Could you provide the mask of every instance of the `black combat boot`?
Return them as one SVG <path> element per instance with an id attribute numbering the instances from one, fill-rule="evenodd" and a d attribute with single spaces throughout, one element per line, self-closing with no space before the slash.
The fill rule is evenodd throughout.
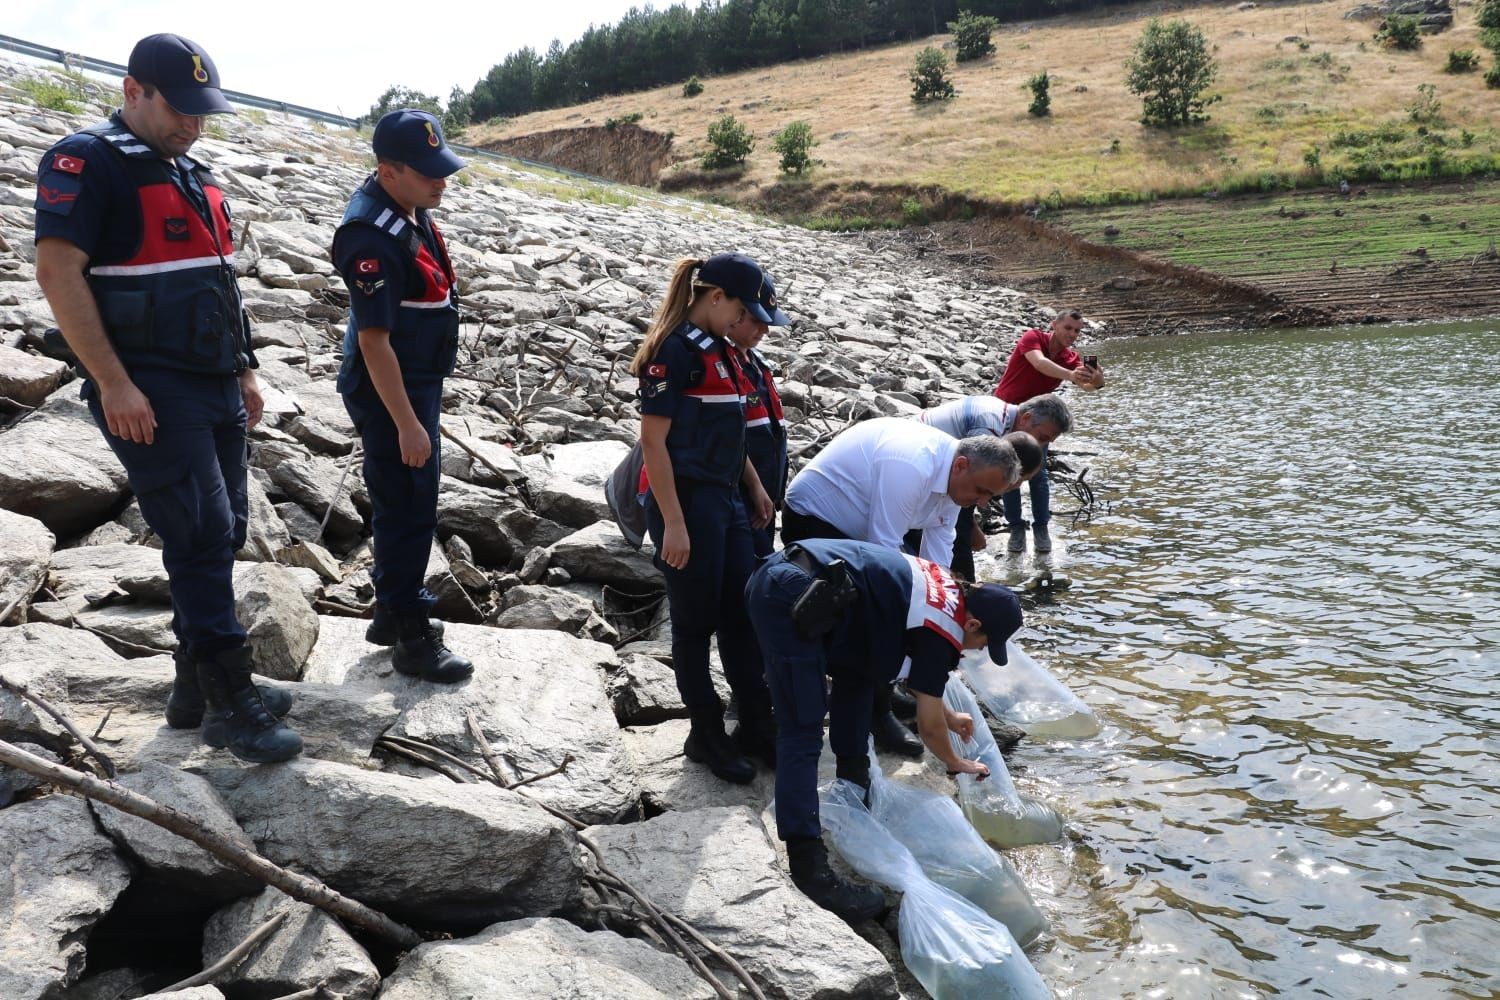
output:
<path id="1" fill-rule="evenodd" d="M 399 622 L 396 615 L 377 601 L 374 606 L 373 618 L 365 634 L 365 641 L 371 644 L 381 646 L 395 646 L 400 638 Z M 437 619 L 429 619 L 430 624 L 441 640 L 444 634 L 444 623 Z"/>
<path id="2" fill-rule="evenodd" d="M 786 841 L 792 881 L 814 903 L 851 923 L 872 919 L 886 909 L 887 902 L 882 891 L 874 886 L 856 884 L 842 878 L 830 868 L 826 847 L 821 838 L 801 838 Z"/>
<path id="3" fill-rule="evenodd" d="M 893 715 L 891 701 L 891 686 L 879 685 L 875 693 L 872 723 L 872 732 L 877 748 L 911 758 L 920 758 L 924 748 L 920 740 Z"/>
<path id="4" fill-rule="evenodd" d="M 755 767 L 740 751 L 725 732 L 722 708 L 692 715 L 690 732 L 684 743 L 684 754 L 688 759 L 705 765 L 720 779 L 739 784 L 749 783 L 755 776 Z"/>
<path id="5" fill-rule="evenodd" d="M 197 671 L 201 689 L 208 708 L 202 732 L 203 742 L 209 746 L 229 749 L 237 758 L 254 763 L 271 763 L 285 761 L 302 753 L 302 739 L 267 709 L 257 688 L 250 681 L 251 651 L 247 645 L 218 653 L 211 659 L 197 661 Z"/>
<path id="6" fill-rule="evenodd" d="M 467 679 L 473 672 L 473 664 L 469 660 L 454 653 L 445 646 L 441 630 L 434 628 L 431 620 L 420 613 L 402 616 L 398 622 L 400 634 L 392 655 L 392 665 L 397 672 L 436 683 L 454 683 Z"/>
<path id="7" fill-rule="evenodd" d="M 862 790 L 861 800 L 868 809 L 870 803 L 870 793 L 871 781 L 868 755 L 836 755 L 836 777 L 856 785 Z"/>
<path id="8" fill-rule="evenodd" d="M 776 767 L 776 728 L 771 704 L 768 696 L 758 704 L 746 704 L 743 700 L 739 706 L 739 723 L 733 734 L 733 741 L 744 756 L 757 758 L 773 771 Z"/>
<path id="9" fill-rule="evenodd" d="M 175 673 L 174 683 L 166 707 L 166 720 L 170 728 L 179 729 L 197 728 L 204 720 L 205 706 L 194 660 L 183 644 L 173 654 Z M 283 689 L 259 685 L 255 685 L 265 706 L 276 718 L 282 718 L 289 712 L 293 699 L 291 693 Z"/>
<path id="10" fill-rule="evenodd" d="M 891 711 L 901 722 L 914 721 L 916 716 L 917 704 L 915 697 L 900 687 L 893 687 L 891 693 Z"/>

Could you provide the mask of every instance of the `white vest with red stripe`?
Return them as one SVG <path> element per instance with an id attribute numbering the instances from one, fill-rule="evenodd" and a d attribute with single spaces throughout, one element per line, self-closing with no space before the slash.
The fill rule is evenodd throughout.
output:
<path id="1" fill-rule="evenodd" d="M 932 562 L 902 553 L 911 570 L 911 586 L 905 624 L 907 629 L 926 627 L 940 634 L 958 651 L 962 652 L 964 639 L 964 625 L 968 617 L 964 595 L 959 582 L 950 571 Z M 896 679 L 905 681 L 911 668 L 911 659 L 907 656 Z"/>
<path id="2" fill-rule="evenodd" d="M 206 218 L 179 186 L 175 161 L 165 160 L 116 119 L 85 129 L 119 155 L 139 203 L 142 240 L 127 258 L 90 260 L 86 275 L 106 330 L 118 355 L 127 366 L 163 367 L 211 373 L 235 373 L 250 365 L 249 329 L 237 286 L 228 206 L 210 171 L 189 157 L 180 157 L 205 198 Z"/>

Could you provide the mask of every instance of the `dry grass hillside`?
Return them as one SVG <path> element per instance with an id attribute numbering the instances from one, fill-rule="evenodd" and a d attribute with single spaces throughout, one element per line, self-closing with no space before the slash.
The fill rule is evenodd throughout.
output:
<path id="1" fill-rule="evenodd" d="M 1136 195 L 1250 187 L 1262 172 L 1301 172 L 1306 151 L 1318 145 L 1325 168 L 1354 151 L 1329 145 L 1335 132 L 1368 130 L 1387 121 L 1413 133 L 1409 112 L 1421 84 L 1433 84 L 1455 157 L 1500 155 L 1495 122 L 1500 93 L 1485 88 L 1482 72 L 1454 75 L 1442 71 L 1450 49 L 1479 48 L 1473 6 L 1457 6 L 1454 29 L 1427 38 L 1420 52 L 1388 52 L 1371 41 L 1376 23 L 1342 19 L 1354 0 L 1316 3 L 1267 4 L 1241 11 L 1232 3 L 1197 6 L 1142 4 L 1096 14 L 1001 26 L 995 56 L 953 68 L 958 97 L 937 107 L 912 104 L 907 73 L 921 47 L 949 42 L 947 37 L 706 79 L 704 94 L 688 100 L 676 85 L 471 128 L 465 140 L 480 143 L 550 130 L 603 124 L 606 119 L 641 112 L 643 127 L 675 133 L 678 166 L 694 167 L 710 120 L 727 111 L 739 118 L 758 138 L 747 169 L 724 192 L 748 201 L 779 180 L 769 137 L 791 120 L 808 120 L 819 143 L 810 183 L 929 185 L 987 200 L 1014 203 L 1049 200 L 1075 203 Z M 1124 62 L 1148 17 L 1182 16 L 1202 29 L 1216 48 L 1221 72 L 1213 91 L 1223 96 L 1206 125 L 1166 132 L 1139 125 L 1140 101 L 1126 91 Z M 1051 118 L 1028 117 L 1024 80 L 1044 68 L 1053 76 Z M 1415 153 L 1390 138 L 1374 155 L 1397 160 Z"/>

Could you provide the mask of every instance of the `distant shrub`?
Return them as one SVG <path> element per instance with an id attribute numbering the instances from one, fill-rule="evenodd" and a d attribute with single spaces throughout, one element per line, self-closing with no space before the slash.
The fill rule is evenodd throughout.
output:
<path id="1" fill-rule="evenodd" d="M 1304 164 L 1311 170 L 1315 172 L 1321 168 L 1321 154 L 1318 146 L 1314 145 L 1304 151 L 1302 159 Z"/>
<path id="2" fill-rule="evenodd" d="M 952 99 L 956 93 L 954 87 L 948 76 L 948 60 L 940 50 L 930 46 L 919 52 L 908 78 L 913 85 L 912 100 L 921 103 Z"/>
<path id="3" fill-rule="evenodd" d="M 1166 22 L 1152 18 L 1137 41 L 1132 56 L 1127 62 L 1127 88 L 1143 100 L 1143 123 L 1149 126 L 1172 126 L 1207 120 L 1206 106 L 1219 100 L 1219 96 L 1205 97 L 1204 93 L 1216 76 L 1217 69 L 1203 32 L 1181 18 Z"/>
<path id="4" fill-rule="evenodd" d="M 744 163 L 754 146 L 754 139 L 732 114 L 726 113 L 712 123 L 708 129 L 707 138 L 709 148 L 701 162 L 705 169 L 718 169 Z"/>
<path id="5" fill-rule="evenodd" d="M 1481 31 L 1481 44 L 1490 49 L 1500 56 L 1500 0 L 1483 0 L 1478 7 L 1476 14 L 1476 22 Z"/>
<path id="6" fill-rule="evenodd" d="M 80 102 L 88 98 L 82 83 L 67 76 L 49 74 L 45 76 L 31 76 L 18 78 L 14 84 L 36 107 L 66 113 L 77 113 L 82 110 Z"/>
<path id="7" fill-rule="evenodd" d="M 902 220 L 908 224 L 920 224 L 927 221 L 927 214 L 922 204 L 917 198 L 909 196 L 903 199 L 901 206 Z"/>
<path id="8" fill-rule="evenodd" d="M 970 11 L 961 11 L 956 21 L 948 22 L 947 27 L 953 33 L 957 62 L 965 62 L 982 58 L 996 51 L 991 36 L 998 26 L 998 20 L 992 16 L 977 15 Z"/>
<path id="9" fill-rule="evenodd" d="M 1500 63 L 1498 63 L 1486 72 L 1484 78 L 1487 87 L 1491 89 L 1500 89 Z"/>
<path id="10" fill-rule="evenodd" d="M 704 88 L 703 84 L 697 75 L 692 75 L 684 83 L 682 87 L 682 94 L 684 98 L 690 98 L 698 96 L 703 92 Z"/>
<path id="11" fill-rule="evenodd" d="M 1425 125 L 1437 125 L 1442 123 L 1441 110 L 1441 102 L 1436 96 L 1434 84 L 1419 84 L 1418 89 L 1418 97 L 1408 108 L 1409 117 L 1414 122 Z"/>
<path id="12" fill-rule="evenodd" d="M 1032 100 L 1028 108 L 1028 113 L 1035 117 L 1044 117 L 1050 115 L 1050 77 L 1046 70 L 1030 77 L 1025 84 L 1032 94 Z"/>
<path id="13" fill-rule="evenodd" d="M 1423 44 L 1419 29 L 1419 23 L 1415 17 L 1394 14 L 1385 18 L 1381 23 L 1373 39 L 1386 48 L 1410 51 L 1420 49 Z"/>
<path id="14" fill-rule="evenodd" d="M 1445 72 L 1452 74 L 1465 73 L 1477 70 L 1480 64 L 1480 55 L 1471 49 L 1458 49 L 1448 52 Z"/>
<path id="15" fill-rule="evenodd" d="M 810 125 L 804 121 L 797 121 L 789 124 L 774 136 L 772 144 L 773 148 L 780 156 L 779 169 L 786 173 L 801 174 L 813 166 L 813 161 L 810 154 L 811 148 L 817 144 L 813 138 Z"/>
<path id="16" fill-rule="evenodd" d="M 607 131 L 615 131 L 620 125 L 634 124 L 640 122 L 643 118 L 643 113 L 639 112 L 633 112 L 615 117 L 607 117 L 605 121 L 604 126 Z"/>

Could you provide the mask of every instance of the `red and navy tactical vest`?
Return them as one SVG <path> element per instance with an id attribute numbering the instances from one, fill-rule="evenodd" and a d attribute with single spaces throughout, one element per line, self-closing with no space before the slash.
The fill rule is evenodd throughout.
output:
<path id="1" fill-rule="evenodd" d="M 685 322 L 668 336 L 683 338 L 695 350 L 702 372 L 695 370 L 689 385 L 683 390 L 666 439 L 675 479 L 733 487 L 740 482 L 744 469 L 746 432 L 744 407 L 746 380 L 734 352 L 722 341 Z M 642 492 L 649 486 L 643 465 L 641 476 Z"/>
<path id="2" fill-rule="evenodd" d="M 787 485 L 788 459 L 784 418 L 781 401 L 775 385 L 770 364 L 758 350 L 752 348 L 743 355 L 743 368 L 751 387 L 745 403 L 746 423 L 746 452 L 760 479 L 763 487 L 776 505 L 780 507 Z"/>
<path id="3" fill-rule="evenodd" d="M 243 308 L 236 279 L 229 210 L 223 194 L 208 169 L 189 157 L 166 160 L 115 118 L 82 131 L 98 138 L 123 160 L 125 174 L 135 191 L 140 210 L 140 241 L 131 254 L 119 259 L 91 259 L 85 274 L 113 347 L 123 363 L 129 366 L 161 367 L 216 374 L 238 373 L 251 364 L 248 320 Z"/>
<path id="4" fill-rule="evenodd" d="M 407 262 L 407 280 L 390 340 L 405 382 L 441 380 L 453 371 L 458 348 L 459 322 L 454 272 L 443 239 L 434 220 L 428 219 L 437 249 L 434 255 L 415 224 L 368 190 L 379 183 L 372 177 L 354 193 L 334 237 L 334 255 L 337 260 L 339 235 L 350 225 L 371 225 L 399 246 Z M 351 309 L 343 344 L 343 362 L 336 387 L 343 393 L 353 390 L 364 364 L 359 359 L 358 332 Z"/>

